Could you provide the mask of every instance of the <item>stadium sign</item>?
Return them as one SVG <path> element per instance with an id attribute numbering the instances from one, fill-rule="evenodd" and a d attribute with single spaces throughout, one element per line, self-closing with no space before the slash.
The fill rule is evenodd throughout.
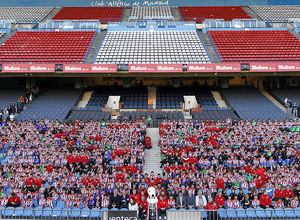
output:
<path id="1" fill-rule="evenodd" d="M 181 64 L 157 64 L 156 67 L 156 72 L 183 72 L 183 65 Z"/>
<path id="2" fill-rule="evenodd" d="M 187 72 L 215 72 L 215 65 L 213 64 L 187 64 Z"/>
<path id="3" fill-rule="evenodd" d="M 70 73 L 89 73 L 90 71 L 90 65 L 86 64 L 64 64 L 63 67 L 63 72 Z"/>
<path id="4" fill-rule="evenodd" d="M 116 73 L 117 71 L 117 64 L 93 64 L 91 65 L 90 66 L 90 72 L 93 73 Z"/>
<path id="5" fill-rule="evenodd" d="M 55 72 L 55 64 L 29 64 L 29 67 L 28 72 L 49 72 L 47 73 L 51 72 Z"/>
<path id="6" fill-rule="evenodd" d="M 275 72 L 277 71 L 277 67 L 275 63 L 251 63 L 250 66 L 250 71 L 253 72 Z"/>
<path id="7" fill-rule="evenodd" d="M 231 63 L 227 64 L 215 64 L 215 71 L 218 72 L 240 72 L 241 70 L 241 64 L 239 63 Z"/>
<path id="8" fill-rule="evenodd" d="M 108 211 L 108 220 L 137 220 L 137 211 Z"/>
<path id="9" fill-rule="evenodd" d="M 297 62 L 293 63 L 292 62 L 288 63 L 277 63 L 277 71 L 280 72 L 298 71 L 300 71 L 300 63 L 295 63 Z"/>
<path id="10" fill-rule="evenodd" d="M 156 70 L 155 65 L 151 64 L 129 64 L 129 68 L 128 72 L 156 72 Z"/>
<path id="11" fill-rule="evenodd" d="M 2 68 L 2 72 L 11 72 L 11 73 L 28 72 L 28 64 L 3 64 Z"/>

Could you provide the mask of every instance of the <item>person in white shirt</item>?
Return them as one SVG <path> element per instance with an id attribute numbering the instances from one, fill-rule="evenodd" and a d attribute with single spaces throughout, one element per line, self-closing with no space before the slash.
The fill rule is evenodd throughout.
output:
<path id="1" fill-rule="evenodd" d="M 135 200 L 135 198 L 131 197 L 133 198 L 130 198 L 129 204 L 129 208 L 127 209 L 137 211 L 138 210 L 138 206 Z"/>
<path id="2" fill-rule="evenodd" d="M 199 209 L 205 209 L 206 205 L 207 205 L 207 201 L 204 195 L 203 196 L 201 191 L 199 191 L 197 196 L 196 197 L 196 207 L 194 208 Z"/>

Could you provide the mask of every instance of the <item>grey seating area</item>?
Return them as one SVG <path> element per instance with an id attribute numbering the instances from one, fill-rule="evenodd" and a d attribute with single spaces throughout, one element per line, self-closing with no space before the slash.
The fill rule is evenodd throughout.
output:
<path id="1" fill-rule="evenodd" d="M 16 104 L 22 95 L 24 97 L 26 93 L 26 89 L 24 88 L 0 88 L 0 109 L 3 110 L 9 106 L 12 102 L 13 100 Z"/>
<path id="2" fill-rule="evenodd" d="M 111 113 L 109 112 L 100 111 L 96 110 L 73 110 L 70 115 L 67 119 L 73 122 L 77 120 L 86 122 L 91 120 L 96 121 L 100 121 L 104 120 L 105 121 L 110 120 L 111 117 Z"/>
<path id="3" fill-rule="evenodd" d="M 256 120 L 271 119 L 272 121 L 281 119 L 283 120 L 287 119 L 291 119 L 291 117 L 283 111 L 272 102 L 257 89 L 252 87 L 232 87 L 234 88 L 222 89 L 221 92 L 230 105 L 232 106 L 237 113 L 241 119 Z"/>
<path id="4" fill-rule="evenodd" d="M 173 16 L 171 7 L 167 6 L 162 6 L 158 7 L 132 7 L 130 15 L 129 20 L 170 20 L 174 19 L 174 16 Z"/>
<path id="5" fill-rule="evenodd" d="M 40 120 L 41 119 L 45 119 L 46 117 L 50 120 L 54 120 L 63 121 L 71 109 L 76 103 L 80 97 L 82 90 L 71 88 L 56 88 L 54 89 L 49 89 L 43 92 L 24 110 L 18 115 L 17 114 L 16 120 L 30 120 L 35 118 Z"/>
<path id="6" fill-rule="evenodd" d="M 108 31 L 105 37 L 98 54 L 95 63 L 104 64 L 172 64 L 209 63 L 211 62 L 204 47 L 196 31 Z"/>
<path id="7" fill-rule="evenodd" d="M 34 21 L 40 22 L 41 21 L 55 8 L 53 7 L 0 7 L 0 20 L 14 20 L 18 23 L 31 23 Z"/>
<path id="8" fill-rule="evenodd" d="M 282 88 L 277 88 L 272 90 L 272 92 L 271 92 L 274 97 L 282 103 L 280 104 L 284 104 L 285 99 L 287 98 L 292 101 L 292 103 L 296 102 L 299 106 L 300 102 L 300 87 L 284 87 Z"/>
<path id="9" fill-rule="evenodd" d="M 177 122 L 180 118 L 183 122 L 184 118 L 184 116 L 182 112 L 180 111 L 122 111 L 120 115 L 120 119 L 123 120 L 133 120 L 131 121 L 140 120 L 144 120 L 150 116 L 152 119 L 153 126 L 159 126 L 163 120 L 171 120 L 175 119 Z"/>
<path id="10" fill-rule="evenodd" d="M 203 111 L 197 111 L 199 112 L 194 111 L 192 115 L 194 120 L 211 120 L 218 121 L 216 120 L 224 121 L 229 117 L 233 120 L 240 120 L 238 116 L 233 112 L 235 111 L 229 110 L 205 110 Z"/>
<path id="11" fill-rule="evenodd" d="M 300 18 L 300 5 L 257 5 L 255 6 L 250 6 L 250 7 L 261 19 L 265 21 L 267 20 L 271 20 L 274 22 L 281 22 L 286 21 L 290 18 Z"/>

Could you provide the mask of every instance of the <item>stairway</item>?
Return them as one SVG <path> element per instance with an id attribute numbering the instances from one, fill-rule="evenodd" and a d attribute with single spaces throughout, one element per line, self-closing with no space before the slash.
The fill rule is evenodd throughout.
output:
<path id="1" fill-rule="evenodd" d="M 212 94 L 214 98 L 218 105 L 218 107 L 223 108 L 227 108 L 227 106 L 225 102 L 222 98 L 219 92 L 217 91 L 211 91 Z"/>
<path id="2" fill-rule="evenodd" d="M 48 20 L 50 20 L 62 9 L 60 8 L 55 8 L 41 21 L 44 22 Z"/>
<path id="3" fill-rule="evenodd" d="M 91 47 L 87 57 L 85 61 L 85 64 L 92 64 L 94 63 L 94 59 L 99 50 L 100 46 L 100 42 L 101 43 L 104 36 L 106 32 L 107 31 L 101 31 L 99 34 L 97 31 L 95 39 Z"/>
<path id="4" fill-rule="evenodd" d="M 245 12 L 246 10 L 246 13 L 254 19 L 258 19 L 256 20 L 261 21 L 263 20 L 253 11 L 252 10 L 250 7 L 242 7 Z"/>
<path id="5" fill-rule="evenodd" d="M 213 63 L 220 63 L 220 61 L 216 52 L 213 46 L 211 41 L 210 40 L 207 33 L 199 32 L 204 44 L 205 44 L 208 50 L 208 52 L 212 60 L 210 61 Z"/>
<path id="6" fill-rule="evenodd" d="M 179 8 L 177 7 L 172 7 L 172 11 L 174 18 L 176 22 L 180 22 L 181 20 L 180 11 L 179 13 Z"/>
<path id="7" fill-rule="evenodd" d="M 291 33 L 299 39 L 300 39 L 300 33 L 298 31 L 298 33 L 292 30 L 290 30 Z"/>
<path id="8" fill-rule="evenodd" d="M 125 8 L 124 11 L 122 18 L 122 22 L 128 22 L 128 20 L 130 15 L 131 9 L 129 8 Z"/>
<path id="9" fill-rule="evenodd" d="M 82 98 L 81 101 L 80 100 L 77 106 L 79 108 L 85 108 L 88 103 L 88 102 L 90 99 L 94 91 L 89 91 L 84 93 Z"/>
<path id="10" fill-rule="evenodd" d="M 161 154 L 161 150 L 159 146 L 158 147 L 159 133 L 159 128 L 147 128 L 147 137 L 148 135 L 151 139 L 152 144 L 152 148 L 148 150 L 147 148 L 145 151 L 145 162 L 143 171 L 149 175 L 152 170 L 157 175 L 158 173 L 162 174 L 162 169 L 160 168 Z"/>
<path id="11" fill-rule="evenodd" d="M 287 111 L 285 107 L 275 99 L 272 95 L 265 91 L 260 90 L 263 95 L 265 96 L 279 108 L 283 111 L 287 113 Z"/>

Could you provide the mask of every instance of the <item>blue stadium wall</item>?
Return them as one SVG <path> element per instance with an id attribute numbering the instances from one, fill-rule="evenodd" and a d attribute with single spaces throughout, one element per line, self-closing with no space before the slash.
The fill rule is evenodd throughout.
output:
<path id="1" fill-rule="evenodd" d="M 237 0 L 212 0 L 208 1 L 194 0 L 0 0 L 0 7 L 27 7 L 29 6 L 34 7 L 51 6 L 55 7 L 70 6 L 117 6 L 121 7 L 144 6 L 204 6 L 231 6 L 236 5 L 240 6 L 257 5 L 298 5 L 300 0 Z"/>

